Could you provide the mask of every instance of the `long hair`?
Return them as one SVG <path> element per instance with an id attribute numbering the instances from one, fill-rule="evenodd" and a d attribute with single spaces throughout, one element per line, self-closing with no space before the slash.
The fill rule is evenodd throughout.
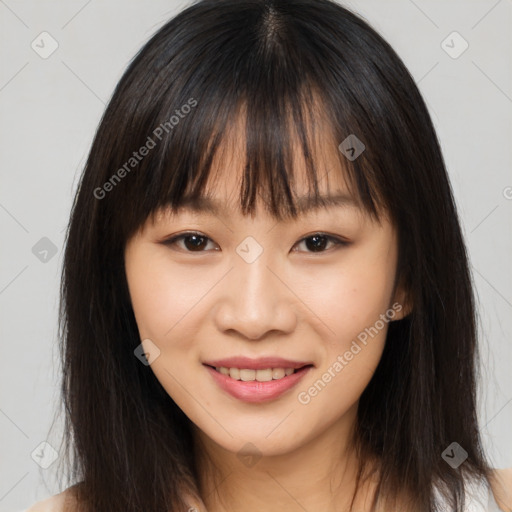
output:
<path id="1" fill-rule="evenodd" d="M 125 242 L 162 206 L 178 207 L 184 196 L 200 197 L 210 176 L 211 164 L 231 126 L 243 115 L 246 155 L 240 192 L 240 207 L 244 214 L 253 212 L 258 195 L 276 219 L 296 215 L 292 185 L 294 152 L 300 152 L 306 164 L 310 194 L 316 197 L 321 170 L 315 167 L 316 155 L 312 141 L 325 136 L 316 132 L 320 122 L 329 127 L 328 144 L 341 144 L 353 135 L 366 147 L 357 159 L 337 150 L 341 167 L 347 171 L 350 187 L 367 212 L 376 218 L 386 210 L 398 232 L 398 278 L 405 288 L 413 310 L 402 320 L 391 322 L 380 364 L 360 399 L 354 442 L 361 459 L 360 477 L 369 458 L 379 460 L 379 482 L 374 502 L 390 498 L 401 488 L 414 497 L 416 511 L 435 511 L 434 487 L 440 489 L 456 511 L 463 510 L 465 478 L 488 478 L 490 470 L 482 450 L 476 415 L 476 380 L 477 358 L 475 306 L 468 260 L 449 180 L 432 121 L 411 75 L 393 49 L 361 18 L 331 0 L 202 0 L 188 7 L 160 28 L 135 56 L 117 86 L 100 123 L 77 190 L 66 235 L 59 322 L 63 375 L 62 390 L 65 409 L 66 449 L 70 456 L 69 478 L 74 480 L 83 511 L 119 512 L 187 510 L 182 491 L 185 484 L 198 492 L 191 422 L 168 395 L 151 371 L 133 355 L 140 341 L 130 300 L 124 266 Z M 454 469 L 443 460 L 442 453 L 455 440 L 468 453 L 465 463 Z"/>

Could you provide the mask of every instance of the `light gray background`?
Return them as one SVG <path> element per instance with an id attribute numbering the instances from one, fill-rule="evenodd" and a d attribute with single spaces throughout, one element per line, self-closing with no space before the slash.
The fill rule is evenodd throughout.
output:
<path id="1" fill-rule="evenodd" d="M 0 0 L 0 96 L 1 170 L 0 215 L 3 242 L 1 248 L 0 297 L 2 352 L 0 383 L 0 511 L 17 510 L 60 490 L 52 475 L 57 462 L 44 471 L 31 458 L 32 451 L 45 439 L 58 450 L 60 439 L 47 437 L 59 395 L 60 374 L 56 345 L 58 292 L 64 231 L 76 185 L 99 119 L 118 79 L 136 50 L 170 17 L 188 2 L 164 1 L 40 1 Z M 510 342 L 512 297 L 510 256 L 512 243 L 511 216 L 512 201 L 511 150 L 512 120 L 511 51 L 512 0 L 446 1 L 425 0 L 353 1 L 344 3 L 363 15 L 395 48 L 413 74 L 427 102 L 441 142 L 460 211 L 479 300 L 483 356 L 480 413 L 484 441 L 495 467 L 512 467 L 512 346 Z M 440 44 L 455 30 L 469 43 L 469 48 L 456 59 L 448 55 Z M 60 46 L 45 60 L 30 47 L 33 40 L 42 47 L 40 32 L 48 31 Z M 48 253 L 46 263 L 34 255 L 32 247 L 45 236 L 57 247 L 55 257 Z M 446 41 L 452 53 L 463 48 L 457 36 Z"/>

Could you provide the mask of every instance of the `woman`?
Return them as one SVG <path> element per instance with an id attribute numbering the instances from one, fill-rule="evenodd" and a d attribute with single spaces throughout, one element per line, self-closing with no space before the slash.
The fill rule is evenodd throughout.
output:
<path id="1" fill-rule="evenodd" d="M 474 303 L 466 252 L 443 159 L 429 113 L 413 80 L 396 53 L 366 22 L 330 0 L 201 0 L 167 22 L 140 51 L 120 81 L 98 129 L 75 200 L 68 230 L 62 285 L 62 323 L 63 386 L 73 487 L 29 510 L 123 511 L 206 510 L 213 512 L 240 510 L 377 511 L 508 510 L 510 474 L 493 472 L 482 450 L 476 417 L 475 394 L 476 335 Z"/>

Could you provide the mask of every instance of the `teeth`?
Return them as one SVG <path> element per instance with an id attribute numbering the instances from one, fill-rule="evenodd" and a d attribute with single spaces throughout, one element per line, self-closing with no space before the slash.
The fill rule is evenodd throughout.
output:
<path id="1" fill-rule="evenodd" d="M 237 368 L 227 369 L 229 368 L 224 368 L 228 373 L 225 374 L 228 375 L 232 378 L 236 380 L 241 380 L 240 374 L 240 370 Z"/>
<path id="2" fill-rule="evenodd" d="M 240 374 L 240 379 L 243 381 L 251 381 L 255 380 L 256 376 L 256 370 L 246 369 L 240 369 L 239 376 Z"/>
<path id="3" fill-rule="evenodd" d="M 272 375 L 273 379 L 277 379 L 276 380 L 284 377 L 286 373 L 286 370 L 282 368 L 274 368 L 272 371 Z"/>
<path id="4" fill-rule="evenodd" d="M 267 382 L 273 380 L 273 374 L 272 369 L 260 369 L 255 372 L 255 377 L 257 381 L 263 382 Z"/>
<path id="5" fill-rule="evenodd" d="M 222 374 L 236 380 L 247 381 L 252 381 L 267 382 L 273 380 L 278 380 L 294 373 L 294 368 L 279 368 L 257 369 L 259 370 L 220 367 L 216 367 L 216 370 Z"/>

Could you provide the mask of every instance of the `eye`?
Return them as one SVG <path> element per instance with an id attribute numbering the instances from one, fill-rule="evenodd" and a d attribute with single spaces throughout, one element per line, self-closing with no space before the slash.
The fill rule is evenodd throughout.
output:
<path id="1" fill-rule="evenodd" d="M 205 252 L 205 247 L 207 247 L 209 242 L 213 242 L 213 241 L 201 233 L 191 232 L 188 233 L 184 233 L 164 241 L 163 243 L 168 246 L 177 245 L 181 249 L 187 252 Z"/>
<path id="2" fill-rule="evenodd" d="M 206 252 L 209 242 L 214 243 L 210 238 L 198 232 L 188 232 L 176 236 L 162 242 L 165 246 L 171 246 L 176 245 L 180 249 L 186 252 Z M 301 252 L 294 248 L 303 244 L 306 248 L 306 252 L 325 252 L 329 250 L 329 247 L 346 246 L 350 243 L 334 236 L 321 233 L 315 233 L 300 240 L 291 251 Z M 219 250 L 217 247 L 212 250 Z"/>
<path id="3" fill-rule="evenodd" d="M 316 233 L 304 238 L 297 243 L 297 245 L 303 244 L 307 248 L 307 252 L 326 252 L 326 247 L 331 243 L 331 247 L 341 246 L 345 246 L 349 245 L 349 243 L 339 238 L 329 235 L 321 233 Z"/>

